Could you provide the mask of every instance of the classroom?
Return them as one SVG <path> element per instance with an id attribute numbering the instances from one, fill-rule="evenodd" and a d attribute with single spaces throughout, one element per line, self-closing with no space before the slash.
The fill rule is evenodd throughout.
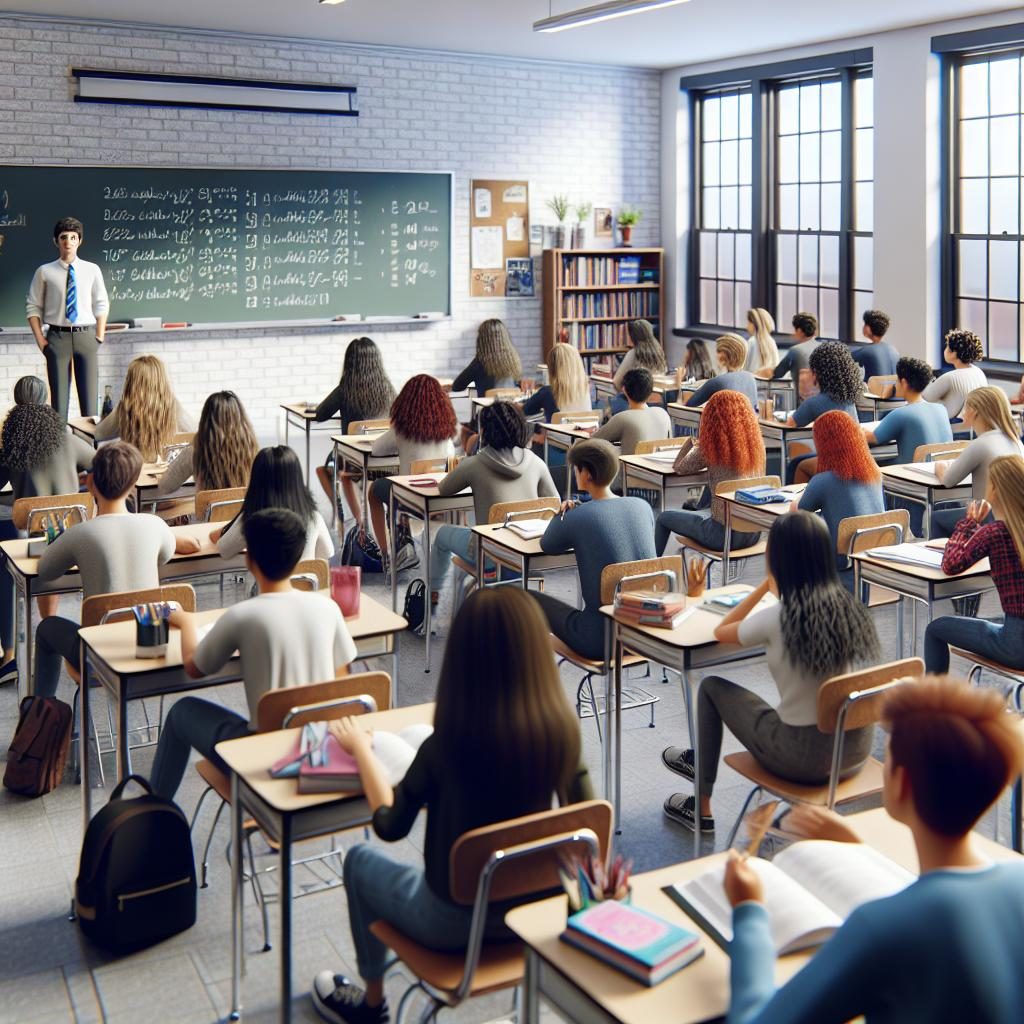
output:
<path id="1" fill-rule="evenodd" d="M 434 1021 L 600 1024 L 1018 1022 L 1024 1000 L 1024 20 L 1020 5 L 989 0 L 760 4 L 747 0 L 538 0 L 508 5 L 460 0 L 35 1 L 0 7 L 0 854 L 0 1019 L 5 1022 Z"/>

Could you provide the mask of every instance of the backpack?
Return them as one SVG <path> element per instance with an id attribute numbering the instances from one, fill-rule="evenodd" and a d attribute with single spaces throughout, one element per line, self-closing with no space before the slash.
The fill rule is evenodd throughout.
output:
<path id="1" fill-rule="evenodd" d="M 411 581 L 408 586 L 405 595 L 402 615 L 407 621 L 409 630 L 420 635 L 423 634 L 425 615 L 426 587 L 425 582 L 418 578 Z"/>
<path id="2" fill-rule="evenodd" d="M 177 804 L 155 795 L 146 779 L 131 774 L 114 789 L 108 802 L 90 822 L 85 833 L 75 891 L 75 908 L 82 932 L 97 945 L 119 954 L 150 946 L 192 926 L 196 919 L 196 878 L 189 823 Z M 146 792 L 141 796 L 127 799 L 121 795 L 130 781 L 136 781 Z"/>
<path id="3" fill-rule="evenodd" d="M 62 779 L 70 747 L 72 710 L 68 704 L 55 698 L 28 696 L 22 700 L 17 728 L 9 749 L 3 783 L 8 790 L 27 796 L 41 796 L 53 790 Z"/>
<path id="4" fill-rule="evenodd" d="M 358 525 L 353 525 L 345 536 L 341 553 L 341 563 L 350 566 L 357 566 L 361 568 L 363 573 L 383 573 L 383 556 L 377 543 L 367 531 Z"/>

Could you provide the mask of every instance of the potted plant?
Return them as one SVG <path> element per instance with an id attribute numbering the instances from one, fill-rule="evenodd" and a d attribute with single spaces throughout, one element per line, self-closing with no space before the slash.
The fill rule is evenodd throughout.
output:
<path id="1" fill-rule="evenodd" d="M 617 222 L 620 230 L 621 238 L 621 244 L 625 247 L 630 246 L 632 230 L 642 217 L 642 210 L 627 205 L 622 207 L 617 216 Z"/>
<path id="2" fill-rule="evenodd" d="M 561 194 L 557 194 L 548 199 L 546 205 L 557 216 L 558 224 L 553 231 L 553 247 L 557 249 L 565 248 L 565 229 L 564 222 L 570 207 L 568 196 Z"/>
<path id="3" fill-rule="evenodd" d="M 574 249 L 581 249 L 586 247 L 586 230 L 585 221 L 588 219 L 593 208 L 593 204 L 589 202 L 578 204 L 574 208 L 577 220 L 577 224 L 573 225 L 571 247 Z"/>

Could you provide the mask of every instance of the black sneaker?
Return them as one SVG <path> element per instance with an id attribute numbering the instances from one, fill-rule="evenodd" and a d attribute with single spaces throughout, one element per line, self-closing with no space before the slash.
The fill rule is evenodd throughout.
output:
<path id="1" fill-rule="evenodd" d="M 5 685 L 11 683 L 16 683 L 18 679 L 18 668 L 16 658 L 12 659 L 0 666 L 0 685 Z"/>
<path id="2" fill-rule="evenodd" d="M 691 830 L 694 830 L 695 804 L 695 797 L 677 793 L 666 799 L 663 806 L 664 814 L 671 820 Z M 701 833 L 711 833 L 715 831 L 715 822 L 713 816 L 701 816 L 699 829 Z"/>
<path id="3" fill-rule="evenodd" d="M 387 1024 L 390 1019 L 386 1000 L 376 1007 L 370 1007 L 366 1004 L 364 990 L 342 975 L 326 970 L 319 973 L 314 980 L 310 994 L 315 1007 L 320 1016 L 334 1024 Z"/>
<path id="4" fill-rule="evenodd" d="M 694 753 L 692 749 L 686 749 L 678 747 L 668 747 L 663 750 L 661 755 L 663 763 L 669 770 L 691 781 L 695 779 L 694 766 Z"/>

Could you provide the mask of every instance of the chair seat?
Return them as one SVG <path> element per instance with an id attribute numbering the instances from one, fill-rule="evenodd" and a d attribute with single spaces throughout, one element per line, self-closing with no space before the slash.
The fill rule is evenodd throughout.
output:
<path id="1" fill-rule="evenodd" d="M 230 806 L 231 798 L 231 791 L 230 778 L 208 759 L 200 759 L 195 766 L 198 774 L 203 780 L 225 804 Z M 257 824 L 254 819 L 250 818 L 243 821 L 243 830 L 248 832 L 257 829 Z M 276 844 L 272 848 L 277 849 Z"/>
<path id="2" fill-rule="evenodd" d="M 193 497 L 185 499 L 175 500 L 166 502 L 162 501 L 158 503 L 155 509 L 155 514 L 160 518 L 166 521 L 173 520 L 185 516 L 192 517 L 195 513 L 195 502 Z"/>
<path id="3" fill-rule="evenodd" d="M 828 785 L 816 786 L 804 785 L 780 778 L 767 770 L 747 751 L 725 755 L 724 761 L 728 766 L 754 784 L 772 792 L 788 802 L 826 805 L 828 800 Z M 837 787 L 835 803 L 838 805 L 880 793 L 883 787 L 883 764 L 874 758 L 869 758 L 862 768 L 854 775 L 840 782 Z"/>
<path id="4" fill-rule="evenodd" d="M 971 663 L 1013 679 L 1024 681 L 1024 669 L 1017 669 L 1011 668 L 977 653 L 951 646 L 949 653 Z"/>
<path id="5" fill-rule="evenodd" d="M 869 584 L 868 592 L 870 596 L 866 605 L 870 608 L 874 608 L 886 606 L 897 603 L 901 600 L 901 596 L 893 591 L 887 589 L 873 584 Z"/>
<path id="6" fill-rule="evenodd" d="M 724 552 L 714 550 L 706 547 L 691 538 L 676 536 L 675 540 L 684 548 L 695 551 L 713 561 L 722 561 Z M 762 540 L 752 546 L 730 550 L 730 559 L 736 559 L 754 557 L 765 554 L 767 544 L 767 540 Z"/>
<path id="7" fill-rule="evenodd" d="M 602 673 L 604 669 L 604 662 L 600 659 L 589 659 L 579 654 L 553 634 L 549 634 L 550 641 L 555 654 L 563 658 L 583 670 L 598 673 Z M 634 654 L 626 653 L 623 659 L 623 667 L 630 667 L 645 663 L 647 658 Z"/>
<path id="8" fill-rule="evenodd" d="M 430 950 L 420 945 L 386 922 L 378 920 L 371 924 L 370 931 L 381 941 L 418 977 L 433 988 L 450 995 L 456 991 L 462 978 L 466 958 L 464 953 L 447 953 Z M 473 978 L 469 995 L 480 995 L 517 986 L 522 982 L 524 967 L 523 947 L 518 942 L 484 944 L 481 949 L 480 959 Z"/>
<path id="9" fill-rule="evenodd" d="M 452 564 L 468 576 L 476 577 L 476 566 L 471 564 L 457 554 L 453 554 L 451 559 Z"/>

